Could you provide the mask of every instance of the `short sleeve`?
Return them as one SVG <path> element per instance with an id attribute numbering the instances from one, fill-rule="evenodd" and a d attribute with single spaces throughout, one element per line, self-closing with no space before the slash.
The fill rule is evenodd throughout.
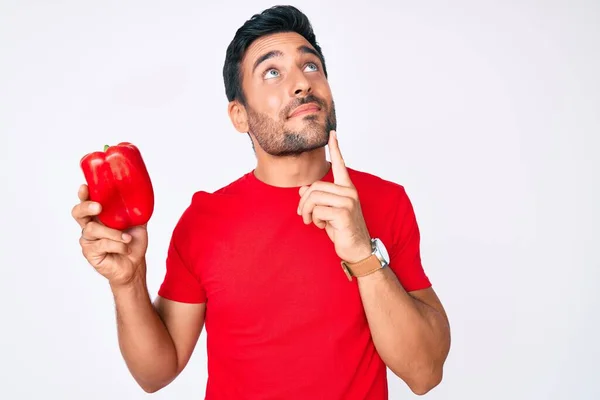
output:
<path id="1" fill-rule="evenodd" d="M 421 261 L 420 244 L 420 232 L 413 206 L 404 188 L 400 186 L 400 190 L 394 205 L 395 211 L 392 221 L 392 244 L 389 250 L 390 262 L 390 267 L 394 272 L 402 285 L 407 292 L 423 289 L 431 287 L 431 283 L 425 272 Z"/>
<path id="2" fill-rule="evenodd" d="M 181 217 L 173 231 L 169 245 L 166 261 L 166 271 L 164 279 L 159 289 L 158 294 L 162 297 L 175 301 L 187 303 L 203 303 L 207 300 L 205 291 L 198 278 L 192 271 L 191 249 L 193 244 L 193 231 L 188 227 L 193 226 L 190 220 L 192 217 L 192 213 L 189 207 Z"/>

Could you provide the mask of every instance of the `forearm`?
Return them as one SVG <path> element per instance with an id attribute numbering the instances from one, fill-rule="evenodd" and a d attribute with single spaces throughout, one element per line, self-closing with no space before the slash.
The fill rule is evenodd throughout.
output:
<path id="1" fill-rule="evenodd" d="M 150 299 L 145 278 L 145 267 L 129 285 L 121 287 L 111 287 L 115 300 L 119 346 L 125 361 L 133 377 L 146 392 L 154 392 L 165 386 L 174 379 L 177 373 L 177 353 L 171 337 Z"/>
<path id="2" fill-rule="evenodd" d="M 440 312 L 409 295 L 404 289 L 390 268 L 385 268 L 373 274 L 358 279 L 359 290 L 375 346 L 382 359 L 393 372 L 407 383 L 415 393 L 425 393 L 440 382 L 444 363 L 449 349 L 449 327 L 444 317 Z"/>

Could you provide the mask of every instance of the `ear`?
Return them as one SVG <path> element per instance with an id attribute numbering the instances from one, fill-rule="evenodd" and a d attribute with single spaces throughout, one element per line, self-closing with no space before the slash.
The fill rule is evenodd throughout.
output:
<path id="1" fill-rule="evenodd" d="M 249 129 L 248 122 L 247 114 L 244 106 L 243 106 L 236 100 L 229 102 L 228 109 L 228 113 L 232 123 L 237 131 L 241 133 L 247 133 Z"/>

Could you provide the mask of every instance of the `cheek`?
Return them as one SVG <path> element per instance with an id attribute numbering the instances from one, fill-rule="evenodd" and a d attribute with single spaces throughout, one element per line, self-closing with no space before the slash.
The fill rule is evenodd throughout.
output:
<path id="1" fill-rule="evenodd" d="M 281 99 L 277 96 L 272 95 L 267 98 L 267 104 L 272 113 L 276 114 L 280 111 L 282 104 L 282 103 Z"/>
<path id="2" fill-rule="evenodd" d="M 332 98 L 332 94 L 330 89 L 328 85 L 325 85 L 321 93 L 322 93 L 322 98 L 327 101 L 330 102 L 331 102 Z"/>

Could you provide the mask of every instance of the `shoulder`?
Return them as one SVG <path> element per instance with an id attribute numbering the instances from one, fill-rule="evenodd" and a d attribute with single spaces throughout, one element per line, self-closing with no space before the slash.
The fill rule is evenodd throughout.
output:
<path id="1" fill-rule="evenodd" d="M 408 197 L 404 186 L 396 181 L 384 178 L 375 174 L 353 168 L 347 167 L 351 179 L 361 197 L 364 196 L 369 197 L 376 196 L 379 200 L 400 201 Z"/>
<path id="2" fill-rule="evenodd" d="M 226 184 L 213 190 L 202 189 L 193 193 L 191 199 L 190 207 L 196 209 L 203 209 L 212 205 L 218 205 L 231 200 L 236 199 L 244 195 L 245 190 L 247 189 L 249 178 L 249 173 L 245 173 L 245 174 Z"/>
<path id="3" fill-rule="evenodd" d="M 403 184 L 371 173 L 354 169 L 348 168 L 349 174 L 358 194 L 364 216 L 373 224 L 383 223 L 384 225 L 390 223 L 395 226 L 399 224 L 415 218 L 413 204 Z"/>
<path id="4" fill-rule="evenodd" d="M 244 191 L 247 185 L 248 174 L 244 174 L 238 178 L 214 190 L 200 189 L 192 193 L 191 197 L 179 220 L 179 224 L 187 227 L 197 225 L 200 220 L 204 225 L 210 221 L 211 217 L 222 215 L 224 210 L 231 211 L 238 208 L 239 199 L 243 199 Z"/>

